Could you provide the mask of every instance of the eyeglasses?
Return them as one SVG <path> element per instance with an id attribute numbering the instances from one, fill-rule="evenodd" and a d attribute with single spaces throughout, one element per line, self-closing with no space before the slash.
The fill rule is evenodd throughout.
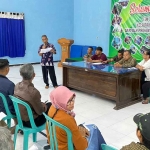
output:
<path id="1" fill-rule="evenodd" d="M 143 55 L 148 55 L 144 53 L 143 53 Z"/>
<path id="2" fill-rule="evenodd" d="M 68 101 L 67 106 L 68 106 L 75 102 L 75 97 L 72 98 L 72 99 Z"/>

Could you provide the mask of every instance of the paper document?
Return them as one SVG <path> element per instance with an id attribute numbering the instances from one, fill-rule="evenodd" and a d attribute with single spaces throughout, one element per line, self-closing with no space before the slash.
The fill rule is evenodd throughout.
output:
<path id="1" fill-rule="evenodd" d="M 67 62 L 63 62 L 63 64 L 70 64 Z"/>
<path id="2" fill-rule="evenodd" d="M 84 123 L 83 125 L 89 132 L 90 130 Z"/>
<path id="3" fill-rule="evenodd" d="M 29 150 L 39 150 L 37 146 L 35 145 L 34 145 L 30 147 Z"/>
<path id="4" fill-rule="evenodd" d="M 150 78 L 147 78 L 146 76 L 145 81 L 150 81 Z"/>
<path id="5" fill-rule="evenodd" d="M 3 117 L 7 116 L 2 112 L 0 112 L 0 121 Z"/>
<path id="6" fill-rule="evenodd" d="M 98 63 L 93 63 L 93 65 L 99 65 L 103 63 L 100 62 Z"/>
<path id="7" fill-rule="evenodd" d="M 132 67 L 127 69 L 133 69 L 137 70 L 137 68 L 136 67 Z"/>
<path id="8" fill-rule="evenodd" d="M 48 48 L 44 49 L 41 49 L 40 53 L 45 53 L 50 52 L 51 49 L 52 51 L 52 48 Z"/>

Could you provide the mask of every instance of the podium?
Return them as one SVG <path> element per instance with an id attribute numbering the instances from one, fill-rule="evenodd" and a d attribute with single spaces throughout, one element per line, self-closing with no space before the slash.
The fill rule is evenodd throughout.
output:
<path id="1" fill-rule="evenodd" d="M 62 63 L 65 62 L 65 59 L 70 57 L 70 47 L 74 42 L 74 40 L 63 38 L 62 38 L 58 40 L 59 45 L 60 43 L 61 48 L 61 52 L 62 52 L 61 56 L 61 60 L 58 64 L 58 67 L 62 67 Z"/>

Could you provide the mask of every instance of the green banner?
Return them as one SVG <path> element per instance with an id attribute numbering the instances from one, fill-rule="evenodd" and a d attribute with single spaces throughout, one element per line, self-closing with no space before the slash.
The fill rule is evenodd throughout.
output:
<path id="1" fill-rule="evenodd" d="M 132 56 L 138 60 L 142 60 L 142 54 L 144 49 L 150 49 L 150 0 L 112 0 L 111 10 L 111 26 L 110 35 L 109 52 L 109 56 L 112 57 L 116 55 L 118 50 L 122 48 L 124 48 L 128 50 L 131 50 L 132 54 Z"/>

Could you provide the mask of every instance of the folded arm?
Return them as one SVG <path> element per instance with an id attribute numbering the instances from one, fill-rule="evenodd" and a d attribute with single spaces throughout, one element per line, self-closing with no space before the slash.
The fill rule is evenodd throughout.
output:
<path id="1" fill-rule="evenodd" d="M 139 71 L 144 71 L 144 67 L 139 65 L 138 63 L 136 66 L 137 69 L 141 70 Z"/>
<path id="2" fill-rule="evenodd" d="M 135 59 L 133 59 L 128 63 L 126 63 L 122 64 L 122 67 L 126 68 L 135 67 L 136 65 L 137 64 Z"/>
<path id="3" fill-rule="evenodd" d="M 93 60 L 90 62 L 95 63 L 102 62 L 101 58 L 100 60 Z"/>
<path id="4" fill-rule="evenodd" d="M 96 60 L 94 56 L 93 55 L 90 59 L 89 57 L 87 61 L 93 63 L 103 62 L 103 60 L 102 59 Z"/>
<path id="5" fill-rule="evenodd" d="M 117 67 L 122 67 L 123 63 L 123 59 L 121 59 L 121 60 L 115 63 L 114 66 Z"/>

